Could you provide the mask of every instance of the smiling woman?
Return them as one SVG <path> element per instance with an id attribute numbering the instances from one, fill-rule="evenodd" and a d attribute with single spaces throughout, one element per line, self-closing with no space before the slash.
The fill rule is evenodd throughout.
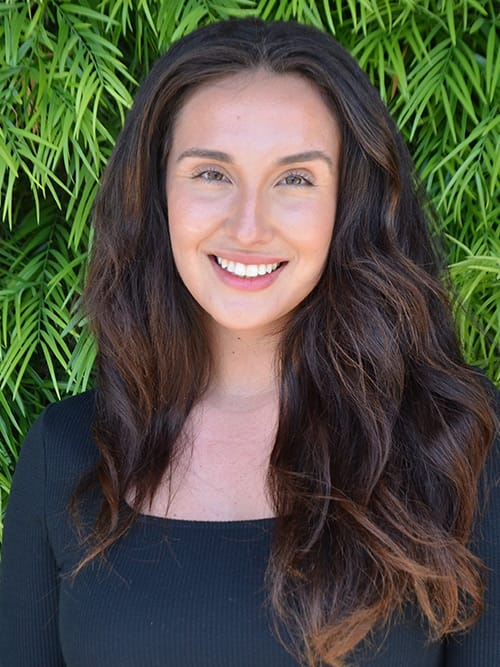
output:
<path id="1" fill-rule="evenodd" d="M 176 267 L 185 286 L 213 321 L 212 325 L 232 331 L 259 333 L 263 337 L 279 330 L 290 312 L 311 292 L 318 282 L 325 265 L 334 225 L 340 152 L 340 134 L 335 118 L 318 91 L 307 79 L 294 74 L 278 75 L 263 69 L 228 76 L 217 82 L 205 84 L 193 92 L 180 111 L 176 120 L 167 165 L 167 199 L 169 231 Z"/>
<path id="2" fill-rule="evenodd" d="M 140 90 L 109 163 L 94 210 L 95 242 L 86 293 L 86 310 L 99 346 L 98 389 L 49 407 L 33 427 L 22 450 L 7 513 L 0 599 L 0 660 L 6 667 L 261 666 L 488 667 L 500 664 L 500 562 L 500 498 L 493 483 L 499 476 L 491 391 L 481 375 L 463 362 L 441 276 L 441 265 L 430 238 L 408 151 L 379 97 L 350 56 L 331 37 L 298 24 L 235 20 L 204 27 L 174 44 L 156 64 Z"/>

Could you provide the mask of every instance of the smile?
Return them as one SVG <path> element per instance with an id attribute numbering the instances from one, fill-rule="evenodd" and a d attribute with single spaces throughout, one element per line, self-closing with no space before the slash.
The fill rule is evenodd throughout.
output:
<path id="1" fill-rule="evenodd" d="M 282 263 L 262 264 L 245 264 L 226 259 L 222 257 L 216 256 L 215 258 L 219 266 L 227 272 L 240 277 L 245 277 L 249 278 L 261 276 L 271 273 L 280 267 Z"/>

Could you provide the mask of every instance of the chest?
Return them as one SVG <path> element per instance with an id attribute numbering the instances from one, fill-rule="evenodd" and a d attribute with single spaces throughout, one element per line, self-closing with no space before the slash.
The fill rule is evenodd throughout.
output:
<path id="1" fill-rule="evenodd" d="M 59 623 L 62 649 L 67 667 L 93 667 L 100 664 L 109 667 L 235 667 L 291 667 L 299 665 L 273 635 L 264 584 L 265 571 L 271 544 L 272 520 L 241 522 L 185 522 L 143 517 L 127 536 L 115 544 L 110 551 L 106 565 L 88 567 L 73 582 L 63 578 L 60 593 Z M 360 667 L 443 667 L 441 646 L 426 644 L 425 634 L 415 622 L 408 620 L 393 627 L 387 636 L 380 636 L 370 649 L 364 647 L 354 665 Z"/>
<path id="2" fill-rule="evenodd" d="M 158 516 L 185 519 L 215 521 L 245 520 L 273 516 L 273 509 L 267 491 L 268 466 L 276 432 L 277 412 L 274 404 L 255 410 L 220 410 L 208 407 L 195 411 L 186 425 L 180 445 L 180 455 L 157 493 L 149 513 Z"/>
<path id="3" fill-rule="evenodd" d="M 266 608 L 263 584 L 270 543 L 270 521 L 218 523 L 173 521 L 144 517 L 123 540 L 111 548 L 106 566 L 88 568 L 72 583 L 63 579 L 60 596 L 60 628 L 63 653 L 68 667 L 92 667 L 99 665 L 126 667 L 175 666 L 197 665 L 205 667 L 275 665 L 279 667 L 290 667 L 296 664 L 272 635 Z"/>

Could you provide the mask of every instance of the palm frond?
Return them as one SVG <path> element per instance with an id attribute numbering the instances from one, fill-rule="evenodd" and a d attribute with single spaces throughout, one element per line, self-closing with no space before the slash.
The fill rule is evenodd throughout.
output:
<path id="1" fill-rule="evenodd" d="M 83 390 L 91 384 L 96 351 L 79 306 L 87 252 L 91 239 L 87 221 L 102 172 L 137 86 L 155 60 L 173 40 L 206 23 L 235 16 L 259 16 L 267 20 L 297 20 L 329 31 L 355 55 L 391 110 L 411 148 L 421 179 L 438 214 L 439 229 L 446 237 L 458 330 L 467 360 L 483 369 L 500 384 L 500 244 L 498 231 L 500 154 L 498 150 L 500 57 L 497 8 L 492 0 L 294 0 L 84 0 L 76 3 L 47 0 L 43 2 L 0 2 L 0 521 L 20 443 L 28 427 L 43 406 L 57 397 Z"/>

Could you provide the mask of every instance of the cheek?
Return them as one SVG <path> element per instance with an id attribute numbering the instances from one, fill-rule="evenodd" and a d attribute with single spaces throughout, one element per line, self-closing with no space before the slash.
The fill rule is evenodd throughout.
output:
<path id="1" fill-rule="evenodd" d="M 175 187 L 171 193 L 167 193 L 167 207 L 170 232 L 173 244 L 175 239 L 184 244 L 188 244 L 202 238 L 213 230 L 214 226 L 227 215 L 227 203 L 209 195 L 202 195 L 198 193 L 188 192 Z"/>
<path id="2" fill-rule="evenodd" d="M 204 220 L 201 211 L 197 211 L 188 201 L 174 197 L 167 203 L 168 221 L 172 247 L 186 247 L 195 242 L 203 232 Z"/>
<path id="3" fill-rule="evenodd" d="M 282 229 L 287 236 L 300 250 L 310 252 L 319 256 L 326 256 L 333 232 L 335 217 L 335 206 L 330 202 L 323 202 L 319 201 L 306 205 L 302 203 L 297 206 L 291 206 L 282 217 Z"/>

